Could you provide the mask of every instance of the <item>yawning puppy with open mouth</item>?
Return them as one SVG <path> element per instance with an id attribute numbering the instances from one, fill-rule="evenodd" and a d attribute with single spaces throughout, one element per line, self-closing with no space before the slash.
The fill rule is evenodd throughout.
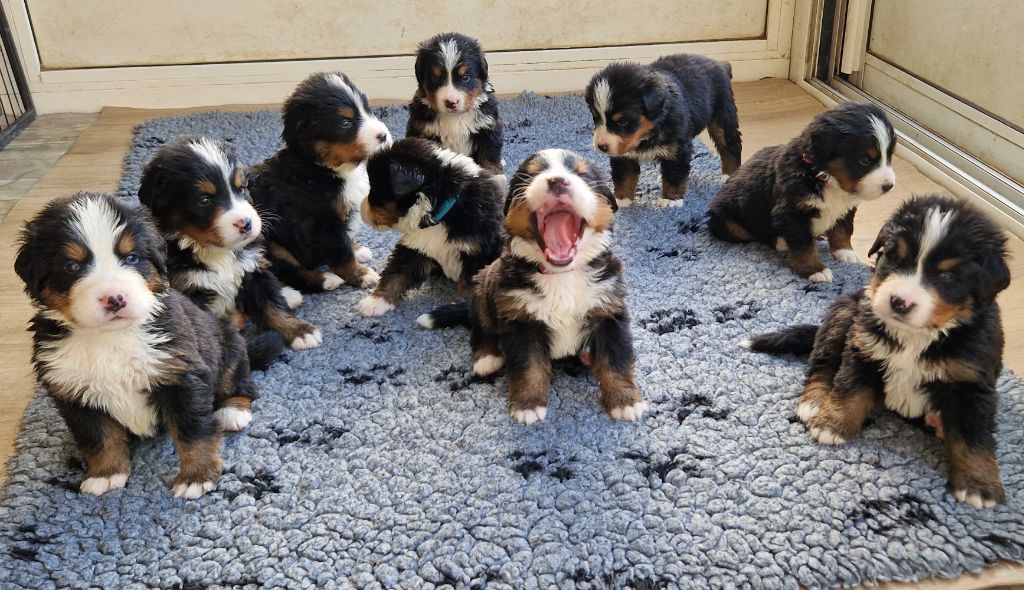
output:
<path id="1" fill-rule="evenodd" d="M 411 290 L 419 286 L 436 270 L 457 283 L 462 292 L 470 291 L 472 278 L 485 266 L 497 258 L 501 251 L 502 221 L 501 211 L 503 196 L 493 176 L 464 155 L 442 148 L 424 139 L 406 138 L 379 152 L 370 159 L 367 166 L 371 191 L 360 207 L 364 221 L 381 231 L 398 230 L 403 234 L 390 256 L 375 291 L 358 303 L 357 308 L 364 316 L 379 316 L 391 310 Z"/>
<path id="2" fill-rule="evenodd" d="M 610 242 L 615 200 L 604 179 L 582 156 L 563 150 L 545 150 L 532 155 L 521 165 L 512 179 L 505 217 L 506 242 L 501 257 L 478 274 L 469 303 L 443 306 L 417 320 L 426 328 L 442 328 L 457 325 L 469 325 L 475 374 L 484 377 L 504 368 L 510 385 L 509 409 L 514 419 L 528 425 L 546 418 L 553 360 L 577 356 L 590 366 L 599 383 L 603 408 L 616 420 L 637 420 L 647 408 L 634 379 L 634 353 L 625 299 L 626 291 L 621 262 L 611 253 Z"/>

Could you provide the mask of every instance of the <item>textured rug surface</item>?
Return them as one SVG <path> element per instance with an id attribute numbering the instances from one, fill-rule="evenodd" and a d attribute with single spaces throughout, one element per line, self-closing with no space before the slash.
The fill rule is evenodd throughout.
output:
<path id="1" fill-rule="evenodd" d="M 999 457 L 1008 494 L 1008 504 L 984 512 L 960 505 L 944 490 L 946 464 L 941 446 L 930 434 L 887 413 L 879 416 L 857 437 L 839 449 L 814 444 L 794 415 L 804 367 L 801 362 L 746 353 L 735 345 L 745 336 L 796 322 L 816 322 L 834 295 L 863 285 L 868 269 L 832 262 L 836 283 L 812 286 L 783 269 L 780 255 L 758 246 L 728 246 L 708 240 L 702 214 L 719 183 L 718 160 L 700 145 L 684 208 L 662 211 L 652 207 L 659 176 L 645 167 L 639 204 L 617 214 L 615 248 L 627 267 L 639 383 L 652 409 L 640 424 L 613 423 L 600 409 L 595 380 L 578 367 L 566 366 L 554 376 L 548 420 L 528 428 L 515 424 L 506 412 L 507 384 L 503 376 L 489 381 L 471 379 L 467 332 L 428 332 L 414 327 L 416 316 L 455 297 L 450 285 L 433 284 L 381 319 L 363 319 L 352 308 L 365 293 L 347 289 L 307 298 L 299 313 L 324 329 L 324 347 L 294 354 L 256 378 L 262 389 L 251 428 L 224 441 L 225 472 L 216 491 L 195 502 L 174 501 L 167 490 L 178 462 L 166 437 L 138 444 L 127 489 L 96 498 L 75 493 L 83 471 L 67 431 L 47 398 L 38 396 L 28 409 L 0 511 L 0 588 L 102 587 L 225 588 L 287 587 L 698 588 L 710 587 L 811 588 L 939 575 L 954 576 L 1002 559 L 1024 560 L 1024 456 L 1021 452 L 1024 386 L 1007 372 L 1000 381 Z M 133 199 L 141 168 L 160 145 L 180 133 L 204 133 L 229 140 L 252 163 L 278 148 L 278 113 L 268 112 L 189 115 L 149 121 L 137 129 L 120 191 Z M 589 154 L 590 119 L 580 98 L 525 96 L 502 103 L 507 132 L 505 155 L 509 170 L 536 148 L 563 147 Z M 358 239 L 373 248 L 379 270 L 395 238 L 363 227 Z M 394 107 L 379 111 L 393 131 L 404 130 L 405 109 Z"/>

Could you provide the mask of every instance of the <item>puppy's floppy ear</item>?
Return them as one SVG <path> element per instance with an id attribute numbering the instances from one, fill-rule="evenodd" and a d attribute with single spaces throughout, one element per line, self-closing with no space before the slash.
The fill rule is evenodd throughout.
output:
<path id="1" fill-rule="evenodd" d="M 418 85 L 423 86 L 426 76 L 426 71 L 427 67 L 426 60 L 428 53 L 422 46 L 418 50 L 414 68 L 415 75 Z"/>
<path id="2" fill-rule="evenodd" d="M 978 279 L 975 286 L 975 295 L 980 305 L 990 305 L 994 300 L 996 295 L 1008 287 L 1010 282 L 1010 271 L 1006 263 L 1004 254 L 1001 252 L 997 254 L 990 254 L 981 259 L 978 264 L 980 268 Z"/>
<path id="3" fill-rule="evenodd" d="M 25 292 L 34 299 L 38 301 L 42 288 L 42 284 L 44 277 L 39 265 L 30 263 L 33 257 L 32 252 L 38 248 L 38 242 L 40 238 L 40 228 L 35 224 L 26 223 L 21 236 L 21 244 L 14 265 L 15 272 L 25 284 Z"/>
<path id="4" fill-rule="evenodd" d="M 835 123 L 824 119 L 816 119 L 808 129 L 808 144 L 807 151 L 814 165 L 820 169 L 833 160 L 844 133 L 842 128 Z"/>
<path id="5" fill-rule="evenodd" d="M 481 51 L 480 58 L 480 63 L 482 74 L 482 81 L 486 83 L 489 79 L 489 68 L 487 60 L 485 55 Z"/>
<path id="6" fill-rule="evenodd" d="M 868 258 L 873 257 L 884 245 L 889 238 L 891 231 L 891 223 L 886 223 L 880 230 L 874 242 L 868 252 Z"/>
<path id="7" fill-rule="evenodd" d="M 143 174 L 138 193 L 140 203 L 152 209 L 156 200 L 156 196 L 164 187 L 166 183 L 165 174 L 165 170 L 162 166 L 155 162 L 150 162 L 145 169 Z"/>
<path id="8" fill-rule="evenodd" d="M 132 215 L 137 216 L 142 223 L 142 248 L 146 257 L 163 278 L 167 276 L 167 267 L 166 260 L 167 254 L 166 241 L 160 233 L 150 211 L 143 206 L 133 207 Z"/>
<path id="9" fill-rule="evenodd" d="M 396 196 L 407 196 L 413 194 L 425 184 L 425 176 L 422 171 L 416 168 L 408 168 L 403 166 L 397 162 L 392 162 L 389 166 L 392 190 Z"/>
<path id="10" fill-rule="evenodd" d="M 667 99 L 667 92 L 662 81 L 656 77 L 652 75 L 645 80 L 643 86 L 643 103 L 645 115 L 651 120 L 656 122 L 664 116 L 665 107 Z"/>

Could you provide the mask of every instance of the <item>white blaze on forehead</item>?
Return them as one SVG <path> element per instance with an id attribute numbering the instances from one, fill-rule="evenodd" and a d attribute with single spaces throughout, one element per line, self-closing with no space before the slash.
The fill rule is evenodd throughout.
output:
<path id="1" fill-rule="evenodd" d="M 224 152 L 215 142 L 208 138 L 204 137 L 189 142 L 189 147 L 201 158 L 212 166 L 216 167 L 222 172 L 224 180 L 227 186 L 231 187 L 230 177 L 232 170 L 232 166 L 227 156 Z"/>
<path id="2" fill-rule="evenodd" d="M 872 116 L 870 119 L 872 129 L 876 139 L 880 156 L 879 166 L 882 167 L 889 165 L 889 157 L 888 150 L 892 140 L 891 134 L 885 123 L 877 117 Z"/>
<path id="3" fill-rule="evenodd" d="M 611 103 L 611 91 L 609 83 L 606 78 L 601 78 L 593 85 L 593 104 L 595 110 L 598 114 L 600 125 L 606 125 L 606 115 Z"/>
<path id="4" fill-rule="evenodd" d="M 457 43 L 455 39 L 450 39 L 440 43 L 438 47 L 438 52 L 441 58 L 443 64 L 448 74 L 450 80 L 452 76 L 451 73 L 454 70 L 462 56 L 461 52 L 458 48 Z"/>
<path id="5" fill-rule="evenodd" d="M 112 269 L 120 266 L 120 262 L 115 252 L 116 242 L 125 228 L 117 214 L 104 199 L 86 199 L 72 205 L 73 216 L 71 224 L 74 231 L 93 255 L 92 265 L 95 270 L 104 269 Z"/>
<path id="6" fill-rule="evenodd" d="M 943 212 L 937 207 L 933 207 L 926 213 L 917 261 L 917 269 L 916 273 L 918 278 L 922 277 L 924 273 L 924 263 L 931 252 L 941 241 L 948 231 L 955 214 L 953 210 Z"/>

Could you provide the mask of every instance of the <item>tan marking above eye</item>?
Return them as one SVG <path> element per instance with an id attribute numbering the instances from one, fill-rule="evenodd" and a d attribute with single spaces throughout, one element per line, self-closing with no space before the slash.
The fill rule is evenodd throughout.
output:
<path id="1" fill-rule="evenodd" d="M 349 119 L 355 118 L 356 114 L 355 110 L 347 107 L 342 107 L 338 112 L 340 116 L 344 118 Z"/>
<path id="2" fill-rule="evenodd" d="M 66 244 L 64 247 L 64 252 L 68 259 L 80 263 L 85 261 L 88 257 L 88 250 L 83 245 L 72 242 Z"/>
<path id="3" fill-rule="evenodd" d="M 907 256 L 909 248 L 905 238 L 901 237 L 896 237 L 896 252 L 899 258 L 904 258 Z"/>
<path id="4" fill-rule="evenodd" d="M 880 154 L 877 148 L 871 147 L 872 148 L 868 148 L 867 153 L 868 157 L 869 157 L 874 160 L 874 159 L 878 159 L 880 155 Z"/>
<path id="5" fill-rule="evenodd" d="M 135 243 L 133 235 L 129 232 L 125 231 L 120 237 L 116 246 L 116 251 L 118 255 L 124 256 L 134 251 L 135 249 Z"/>
<path id="6" fill-rule="evenodd" d="M 464 76 L 468 74 L 468 68 L 469 67 L 464 64 L 460 66 L 459 66 L 456 71 L 459 76 Z"/>
<path id="7" fill-rule="evenodd" d="M 441 76 L 442 72 L 441 68 L 438 66 L 433 66 L 431 70 L 433 75 L 436 76 Z"/>
<path id="8" fill-rule="evenodd" d="M 621 113 L 615 113 L 609 118 L 613 121 L 618 122 L 625 118 L 625 117 L 624 113 L 619 112 Z"/>
<path id="9" fill-rule="evenodd" d="M 211 181 L 207 179 L 204 179 L 197 182 L 196 186 L 198 190 L 202 193 L 212 196 L 216 195 L 217 191 L 216 185 Z"/>
<path id="10" fill-rule="evenodd" d="M 941 272 L 946 272 L 951 270 L 957 266 L 961 261 L 956 258 L 948 258 L 938 262 L 937 269 Z"/>
<path id="11" fill-rule="evenodd" d="M 244 184 L 244 176 L 241 170 L 237 170 L 234 175 L 232 179 L 232 183 L 235 189 L 241 189 Z"/>
<path id="12" fill-rule="evenodd" d="M 577 175 L 582 176 L 587 175 L 590 171 L 589 167 L 586 162 L 580 160 L 575 163 L 574 169 Z"/>

